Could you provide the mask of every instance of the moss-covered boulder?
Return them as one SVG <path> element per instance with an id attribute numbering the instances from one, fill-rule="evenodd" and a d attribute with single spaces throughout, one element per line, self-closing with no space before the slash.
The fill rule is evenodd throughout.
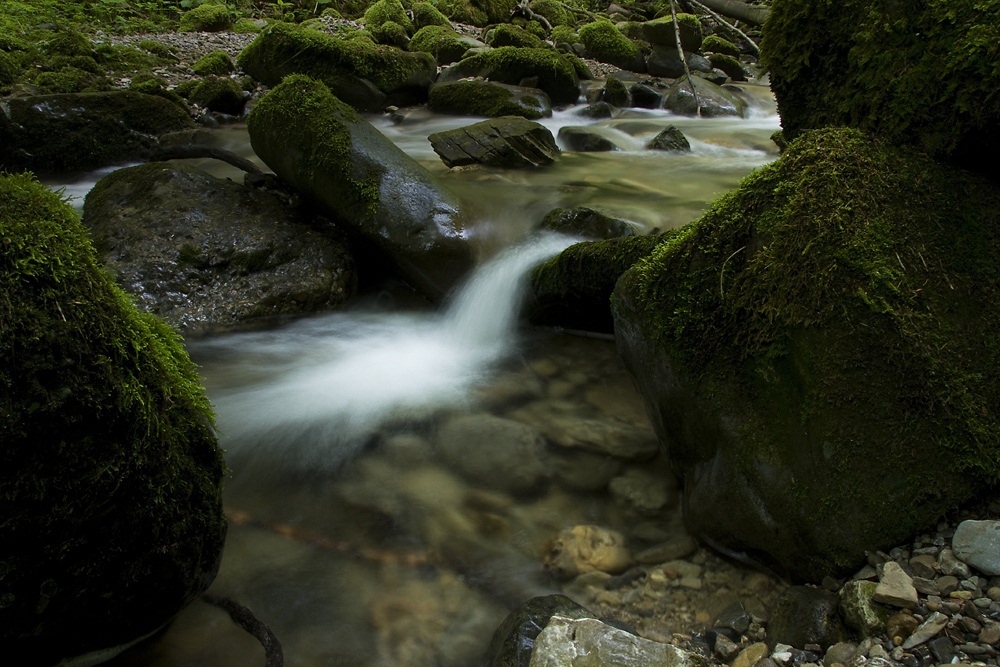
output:
<path id="1" fill-rule="evenodd" d="M 434 150 L 448 167 L 454 167 L 480 164 L 501 168 L 531 168 L 550 164 L 558 158 L 559 150 L 550 130 L 544 126 L 519 116 L 503 116 L 463 127 L 431 134 L 428 138 Z"/>
<path id="2" fill-rule="evenodd" d="M 637 236 L 633 235 L 575 244 L 534 269 L 530 277 L 530 287 L 526 298 L 525 311 L 529 319 L 535 324 L 606 333 L 612 332 L 611 294 L 619 277 L 639 260 L 649 255 L 664 236 Z M 560 209 L 551 214 L 558 218 L 569 217 L 581 217 L 579 211 Z"/>
<path id="3" fill-rule="evenodd" d="M 216 112 L 233 116 L 241 116 L 246 102 L 243 89 L 237 81 L 227 77 L 209 76 L 198 82 L 191 91 L 188 97 L 190 102 L 210 111 Z"/>
<path id="4" fill-rule="evenodd" d="M 467 51 L 477 45 L 482 46 L 478 41 L 461 35 L 448 26 L 430 25 L 421 28 L 415 33 L 407 45 L 407 49 L 414 52 L 425 52 L 431 54 L 440 65 L 447 65 L 460 60 Z"/>
<path id="5" fill-rule="evenodd" d="M 406 52 L 394 47 L 376 44 L 367 38 L 341 39 L 313 30 L 284 23 L 276 23 L 263 32 L 239 54 L 237 61 L 239 67 L 266 86 L 276 86 L 285 76 L 295 73 L 303 74 L 322 82 L 340 99 L 363 111 L 382 111 L 386 104 L 407 104 L 426 100 L 427 90 L 437 74 L 437 64 L 432 56 L 423 52 Z"/>
<path id="6" fill-rule="evenodd" d="M 551 101 L 546 93 L 540 89 L 508 85 L 480 79 L 471 79 L 437 84 L 431 87 L 428 103 L 429 108 L 435 112 L 456 115 L 484 116 L 493 118 L 503 116 L 515 115 L 531 120 L 552 116 Z"/>
<path id="7" fill-rule="evenodd" d="M 676 48 L 678 32 L 683 51 L 697 52 L 701 48 L 703 40 L 703 33 L 701 24 L 697 17 L 691 14 L 678 13 L 676 25 L 672 16 L 667 16 L 642 23 L 641 29 L 644 36 L 651 44 L 669 46 Z"/>
<path id="8" fill-rule="evenodd" d="M 427 26 L 445 26 L 450 27 L 450 23 L 445 15 L 440 12 L 435 5 L 430 2 L 423 1 L 414 3 L 411 7 L 412 20 L 413 27 L 417 30 Z"/>
<path id="9" fill-rule="evenodd" d="M 713 68 L 717 69 L 723 72 L 733 81 L 741 82 L 747 80 L 747 74 L 745 70 L 738 60 L 734 57 L 726 54 L 714 53 L 709 53 L 708 59 Z"/>
<path id="10" fill-rule="evenodd" d="M 513 9 L 517 4 L 518 0 L 439 0 L 437 5 L 441 12 L 453 21 L 483 27 L 492 24 L 504 23 L 509 20 Z"/>
<path id="11" fill-rule="evenodd" d="M 439 76 L 439 81 L 446 82 L 471 77 L 480 77 L 507 84 L 520 85 L 526 81 L 532 81 L 531 86 L 546 91 L 554 105 L 566 105 L 575 103 L 581 94 L 578 74 L 568 57 L 551 49 L 537 49 L 513 47 L 501 47 L 468 57 L 445 69 Z"/>
<path id="12" fill-rule="evenodd" d="M 187 334 L 208 332 L 245 325 L 255 320 L 334 309 L 346 303 L 353 295 L 357 281 L 353 258 L 344 242 L 308 224 L 313 217 L 285 203 L 273 193 L 210 175 L 194 167 L 180 163 L 155 162 L 116 171 L 100 180 L 86 197 L 83 222 L 91 230 L 96 250 L 119 284 L 135 296 L 141 306 Z"/>
<path id="13" fill-rule="evenodd" d="M 422 166 L 398 148 L 351 107 L 337 99 L 322 83 L 298 74 L 287 78 L 256 105 L 248 117 L 248 129 L 254 151 L 275 173 L 325 209 L 364 243 L 376 249 L 415 287 L 434 299 L 441 299 L 474 264 L 473 252 L 465 237 L 459 201 Z"/>
<path id="14" fill-rule="evenodd" d="M 225 50 L 216 50 L 208 53 L 197 60 L 193 66 L 193 70 L 197 75 L 202 76 L 217 75 L 222 76 L 227 75 L 235 71 L 236 67 L 232 59 Z"/>
<path id="15" fill-rule="evenodd" d="M 212 425 L 212 414 L 194 368 L 175 333 L 157 319 L 138 310 L 101 267 L 73 208 L 28 175 L 0 175 L 0 454 L 1 552 L 0 601 L 0 638 L 8 655 L 35 665 L 52 665 L 66 658 L 117 647 L 154 632 L 209 586 L 215 575 L 225 535 L 220 489 L 225 468 Z"/>
<path id="16" fill-rule="evenodd" d="M 365 11 L 363 19 L 366 29 L 373 30 L 380 27 L 385 23 L 392 22 L 402 27 L 409 33 L 413 33 L 413 25 L 400 0 L 377 0 Z"/>
<path id="17" fill-rule="evenodd" d="M 506 46 L 533 48 L 546 48 L 545 41 L 524 28 L 510 23 L 505 23 L 494 27 L 487 31 L 485 38 L 487 44 L 495 48 Z"/>
<path id="18" fill-rule="evenodd" d="M 180 18 L 179 28 L 180 32 L 219 32 L 227 30 L 232 27 L 234 19 L 228 8 L 223 4 L 202 4 L 182 14 Z"/>
<path id="19" fill-rule="evenodd" d="M 0 168 L 50 171 L 89 169 L 146 157 L 155 149 L 158 135 L 193 127 L 194 123 L 183 109 L 162 97 L 130 91 L 15 97 L 5 101 L 6 113 L 0 113 L 0 139 L 4 139 L 5 150 L 0 153 Z"/>
<path id="20" fill-rule="evenodd" d="M 684 484 L 686 520 L 693 534 L 729 553 L 746 555 L 792 577 L 814 581 L 857 568 L 868 551 L 886 548 L 933 524 L 941 514 L 1000 482 L 1000 189 L 974 176 L 872 141 L 856 130 L 832 129 L 802 134 L 776 162 L 760 169 L 621 277 L 612 302 L 620 352 L 638 383 L 659 436 Z"/>
<path id="21" fill-rule="evenodd" d="M 596 60 L 612 64 L 623 69 L 641 73 L 646 71 L 645 60 L 637 45 L 622 34 L 610 20 L 600 20 L 582 26 L 579 30 L 579 38 L 586 48 L 587 55 Z"/>
<path id="22" fill-rule="evenodd" d="M 833 126 L 856 127 L 896 144 L 913 145 L 931 155 L 997 177 L 996 156 L 1000 149 L 1000 5 L 993 1 L 964 0 L 910 3 L 849 0 L 845 2 L 774 0 L 761 45 L 763 64 L 769 69 L 785 136 L 790 139 L 809 129 Z"/>
<path id="23" fill-rule="evenodd" d="M 727 55 L 738 59 L 741 54 L 740 49 L 730 41 L 722 37 L 713 34 L 705 37 L 702 43 L 701 48 L 704 53 L 715 53 Z"/>

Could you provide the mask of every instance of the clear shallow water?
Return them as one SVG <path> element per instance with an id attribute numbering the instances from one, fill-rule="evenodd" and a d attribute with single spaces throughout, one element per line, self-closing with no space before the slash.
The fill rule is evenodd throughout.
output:
<path id="1" fill-rule="evenodd" d="M 652 441 L 653 433 L 611 341 L 518 329 L 516 321 L 516 276 L 554 247 L 480 274 L 483 283 L 465 292 L 467 300 L 439 313 L 364 308 L 311 318 L 271 331 L 222 336 L 189 345 L 217 409 L 232 472 L 224 496 L 231 523 L 221 571 L 210 592 L 235 598 L 252 608 L 282 641 L 288 666 L 414 667 L 477 666 L 494 629 L 512 607 L 531 596 L 564 590 L 541 566 L 548 543 L 562 528 L 593 523 L 622 531 L 637 550 L 682 534 L 676 490 L 662 458 L 630 464 L 588 451 L 587 446 L 606 438 Z M 479 119 L 438 117 L 413 109 L 399 125 L 378 117 L 372 121 L 408 153 L 440 176 L 478 210 L 478 236 L 497 252 L 523 238 L 551 207 L 587 205 L 629 219 L 642 231 L 676 227 L 690 221 L 752 169 L 777 157 L 768 137 L 779 125 L 766 89 L 748 87 L 759 100 L 749 119 L 688 119 L 657 111 L 632 111 L 597 124 L 632 143 L 633 149 L 599 154 L 564 153 L 556 165 L 531 171 L 446 170 L 425 139 L 431 133 Z M 497 417 L 529 426 L 546 435 L 546 477 L 530 492 L 509 492 L 502 481 L 470 478 L 461 460 L 444 455 L 439 437 L 444 425 L 464 415 Z M 263 663 L 261 647 L 218 610 L 196 600 L 162 634 L 112 661 L 117 667 L 202 665 L 240 667 Z M 651 475 L 658 479 L 667 504 L 653 516 L 642 512 L 607 490 L 615 476 Z M 691 154 L 655 153 L 639 147 L 671 123 L 681 129 L 693 144 Z M 214 131 L 216 144 L 252 158 L 244 127 Z M 68 195 L 81 197 L 105 171 L 62 182 Z M 562 126 L 588 124 L 570 109 L 543 121 L 555 134 Z M 214 174 L 239 180 L 243 174 L 217 161 L 191 161 Z"/>

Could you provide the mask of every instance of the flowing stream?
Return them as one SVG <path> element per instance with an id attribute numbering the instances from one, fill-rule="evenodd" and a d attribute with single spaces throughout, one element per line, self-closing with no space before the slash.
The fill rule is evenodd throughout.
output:
<path id="1" fill-rule="evenodd" d="M 476 667 L 495 628 L 513 606 L 535 595 L 564 591 L 585 605 L 595 603 L 582 588 L 556 581 L 542 566 L 548 544 L 560 530 L 584 523 L 620 530 L 636 551 L 683 535 L 677 491 L 663 457 L 611 456 L 607 449 L 622 445 L 648 453 L 658 447 L 640 401 L 610 341 L 518 327 L 520 283 L 530 267 L 569 244 L 570 239 L 530 233 L 547 211 L 559 206 L 590 206 L 631 221 L 640 233 L 683 226 L 753 169 L 778 155 L 769 137 L 779 124 L 767 86 L 743 85 L 752 109 L 748 119 L 676 117 L 662 111 L 630 110 L 611 120 L 586 120 L 569 108 L 542 122 L 554 132 L 566 125 L 590 125 L 614 138 L 623 150 L 600 154 L 567 152 L 549 168 L 519 171 L 480 169 L 447 171 L 425 137 L 478 119 L 443 117 L 414 109 L 400 124 L 379 116 L 371 121 L 405 151 L 438 174 L 478 210 L 477 234 L 490 256 L 441 313 L 368 301 L 343 312 L 313 316 L 273 330 L 217 336 L 188 344 L 217 410 L 231 472 L 224 494 L 230 526 L 222 567 L 210 592 L 246 603 L 281 639 L 288 667 Z M 221 611 L 199 600 L 191 604 L 164 632 L 108 663 L 116 667 L 245 666 L 263 664 L 262 649 Z M 518 449 L 495 459 L 490 432 L 526 428 L 544 436 L 544 449 Z M 683 131 L 693 146 L 689 155 L 644 150 L 645 142 L 671 123 Z M 644 480 L 659 504 L 654 512 L 608 489 L 614 479 Z M 255 160 L 243 127 L 226 127 L 213 132 L 216 144 Z M 77 204 L 104 171 L 55 181 Z M 216 161 L 192 161 L 208 171 L 237 180 L 242 174 Z M 454 450 L 454 432 L 473 432 Z M 531 484 L 513 483 L 531 474 Z"/>

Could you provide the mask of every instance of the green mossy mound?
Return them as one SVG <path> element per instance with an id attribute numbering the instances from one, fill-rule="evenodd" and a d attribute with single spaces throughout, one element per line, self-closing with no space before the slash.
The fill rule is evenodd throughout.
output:
<path id="1" fill-rule="evenodd" d="M 440 80 L 448 81 L 477 76 L 512 85 L 519 85 L 523 80 L 538 78 L 535 86 L 548 94 L 553 104 L 559 105 L 574 104 L 580 96 L 579 77 L 571 59 L 578 60 L 570 56 L 566 56 L 551 49 L 535 49 L 512 47 L 501 47 L 465 58 L 448 69 Z"/>
<path id="2" fill-rule="evenodd" d="M 897 145 L 914 145 L 937 159 L 947 160 L 997 177 L 996 156 L 1000 149 L 1000 12 L 1000 3 L 995 1 L 963 0 L 908 3 L 848 0 L 844 2 L 775 0 L 763 32 L 762 64 L 769 69 L 785 136 L 790 140 L 805 130 L 831 126 L 854 126 Z"/>
<path id="3" fill-rule="evenodd" d="M 60 659 L 121 644 L 155 631 L 209 585 L 214 577 L 225 533 L 220 492 L 224 466 L 212 425 L 211 410 L 196 373 L 176 334 L 160 321 L 139 311 L 99 265 L 86 233 L 72 208 L 28 175 L 2 175 L 0 181 L 0 360 L 0 500 L 5 508 L 0 533 L 3 573 L 0 584 L 0 640 L 11 655 L 31 656 L 30 664 L 51 665 Z"/>
<path id="4" fill-rule="evenodd" d="M 609 63 L 621 68 L 633 71 L 644 71 L 644 61 L 636 44 L 622 34 L 613 23 L 607 20 L 600 20 L 582 26 L 579 30 L 579 38 L 586 48 L 588 56 L 601 62 Z"/>
<path id="5" fill-rule="evenodd" d="M 707 35 L 704 39 L 701 46 L 702 51 L 706 53 L 715 53 L 728 55 L 734 58 L 739 58 L 741 53 L 738 47 L 728 40 L 717 35 Z"/>
<path id="6" fill-rule="evenodd" d="M 467 23 L 480 27 L 484 27 L 491 24 L 497 24 L 509 21 L 512 12 L 518 0 L 440 0 L 437 5 L 441 12 L 452 20 L 461 23 Z"/>
<path id="7" fill-rule="evenodd" d="M 376 43 L 403 49 L 407 48 L 410 38 L 406 28 L 399 24 L 392 21 L 386 21 L 376 28 L 372 29 L 372 35 Z"/>
<path id="8" fill-rule="evenodd" d="M 701 48 L 703 40 L 702 27 L 697 17 L 691 14 L 678 13 L 677 16 L 676 29 L 673 18 L 669 15 L 643 23 L 641 27 L 643 34 L 650 43 L 669 46 L 676 46 L 678 30 L 683 51 L 696 52 Z"/>
<path id="9" fill-rule="evenodd" d="M 217 50 L 208 53 L 197 60 L 193 67 L 193 71 L 200 76 L 218 75 L 223 76 L 227 75 L 235 71 L 235 64 L 227 52 L 221 50 Z"/>
<path id="10" fill-rule="evenodd" d="M 431 88 L 428 101 L 429 108 L 438 113 L 458 115 L 481 116 L 492 118 L 504 116 L 518 116 L 531 120 L 552 116 L 551 104 L 546 94 L 541 90 L 507 85 L 479 79 L 437 84 Z"/>
<path id="11" fill-rule="evenodd" d="M 230 29 L 233 24 L 233 17 L 227 7 L 221 4 L 203 4 L 184 13 L 180 18 L 179 28 L 180 32 L 218 32 Z"/>
<path id="12" fill-rule="evenodd" d="M 399 0 L 376 0 L 364 14 L 363 20 L 367 29 L 372 30 L 380 27 L 388 21 L 404 27 L 408 33 L 413 34 L 413 25 L 404 8 Z"/>
<path id="13" fill-rule="evenodd" d="M 276 86 L 287 75 L 296 73 L 303 74 L 322 82 L 341 99 L 363 110 L 381 111 L 387 101 L 383 97 L 388 95 L 389 103 L 426 101 L 427 91 L 437 72 L 437 64 L 429 54 L 420 52 L 405 52 L 393 47 L 376 44 L 362 35 L 349 39 L 340 39 L 312 30 L 284 23 L 277 23 L 268 28 L 240 53 L 237 62 L 240 68 L 267 86 Z M 368 88 L 376 89 L 376 95 L 368 95 Z"/>
<path id="14" fill-rule="evenodd" d="M 718 53 L 711 53 L 707 55 L 712 67 L 723 71 L 732 81 L 747 81 L 746 71 L 736 58 L 726 54 Z"/>
<path id="15" fill-rule="evenodd" d="M 559 0 L 535 0 L 529 4 L 533 12 L 547 19 L 553 28 L 557 26 L 571 26 L 576 23 L 572 15 Z"/>
<path id="16" fill-rule="evenodd" d="M 573 28 L 565 25 L 561 25 L 559 26 L 554 26 L 550 36 L 553 43 L 558 44 L 562 43 L 573 44 L 579 42 L 579 36 Z"/>
<path id="17" fill-rule="evenodd" d="M 1000 190 L 977 177 L 869 139 L 857 130 L 831 129 L 802 134 L 776 162 L 757 171 L 623 276 L 615 291 L 614 310 L 620 351 L 641 387 L 650 415 L 678 473 L 685 477 L 685 517 L 695 535 L 734 553 L 745 553 L 790 576 L 813 581 L 857 568 L 867 551 L 886 548 L 929 526 L 943 513 L 1000 481 L 1000 198 Z"/>
<path id="18" fill-rule="evenodd" d="M 450 23 L 445 15 L 440 12 L 435 6 L 429 2 L 417 2 L 412 5 L 411 12 L 413 16 L 412 21 L 414 28 L 418 30 L 421 28 L 429 26 L 446 26 L 450 27 Z"/>
<path id="19" fill-rule="evenodd" d="M 534 269 L 530 277 L 530 287 L 525 308 L 529 318 L 535 324 L 599 332 L 612 332 L 611 294 L 619 277 L 639 260 L 649 255 L 658 244 L 674 232 L 664 235 L 652 236 L 630 236 L 575 244 Z"/>
<path id="20" fill-rule="evenodd" d="M 203 79 L 192 89 L 188 98 L 190 102 L 198 105 L 208 110 L 234 116 L 241 116 L 245 104 L 244 91 L 238 82 L 227 77 L 210 76 Z"/>
<path id="21" fill-rule="evenodd" d="M 490 46 L 497 48 L 505 46 L 509 46 L 531 48 L 547 48 L 545 41 L 524 28 L 511 24 L 501 24 L 489 30 L 486 36 L 486 43 Z"/>
<path id="22" fill-rule="evenodd" d="M 431 54 L 443 66 L 460 60 L 470 46 L 450 26 L 430 25 L 419 29 L 414 35 L 407 46 L 408 50 L 415 52 L 420 51 Z"/>

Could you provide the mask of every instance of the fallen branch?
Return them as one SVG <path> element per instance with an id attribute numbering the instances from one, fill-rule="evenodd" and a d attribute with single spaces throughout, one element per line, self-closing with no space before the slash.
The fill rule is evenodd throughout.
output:
<path id="1" fill-rule="evenodd" d="M 680 30 L 677 20 L 677 16 L 675 0 L 670 0 L 670 5 L 675 34 L 675 41 L 678 53 L 683 64 L 689 86 L 693 95 L 696 106 L 696 116 L 701 118 L 701 106 L 699 97 L 695 86 L 690 68 L 682 46 Z"/>
<path id="2" fill-rule="evenodd" d="M 283 651 L 279 641 L 269 627 L 262 622 L 246 607 L 232 599 L 219 597 L 207 594 L 202 594 L 203 600 L 226 611 L 234 622 L 258 640 L 264 649 L 265 653 L 265 667 L 283 667 Z"/>
<path id="3" fill-rule="evenodd" d="M 581 8 L 575 7 L 563 2 L 558 3 L 565 9 L 574 13 L 581 14 L 592 21 L 597 19 L 596 15 L 589 11 Z"/>
<path id="4" fill-rule="evenodd" d="M 700 0 L 701 4 L 705 5 L 715 11 L 731 18 L 760 26 L 764 24 L 768 16 L 770 11 L 768 7 L 760 5 L 752 5 L 736 0 Z"/>
<path id="5" fill-rule="evenodd" d="M 692 5 L 710 15 L 712 18 L 743 38 L 748 45 L 755 54 L 759 56 L 759 48 L 755 42 L 741 30 L 727 21 L 721 16 L 697 0 L 688 0 Z"/>
<path id="6" fill-rule="evenodd" d="M 150 156 L 150 161 L 162 161 L 174 159 L 190 159 L 209 158 L 221 160 L 248 173 L 260 175 L 265 173 L 261 168 L 251 161 L 224 149 L 200 145 L 182 145 L 178 146 L 161 147 Z"/>
<path id="7" fill-rule="evenodd" d="M 511 13 L 511 19 L 520 16 L 528 19 L 537 21 L 543 26 L 547 33 L 551 33 L 552 29 L 552 25 L 547 18 L 533 11 L 529 5 L 529 0 L 520 0 L 519 4 L 515 6 Z"/>

